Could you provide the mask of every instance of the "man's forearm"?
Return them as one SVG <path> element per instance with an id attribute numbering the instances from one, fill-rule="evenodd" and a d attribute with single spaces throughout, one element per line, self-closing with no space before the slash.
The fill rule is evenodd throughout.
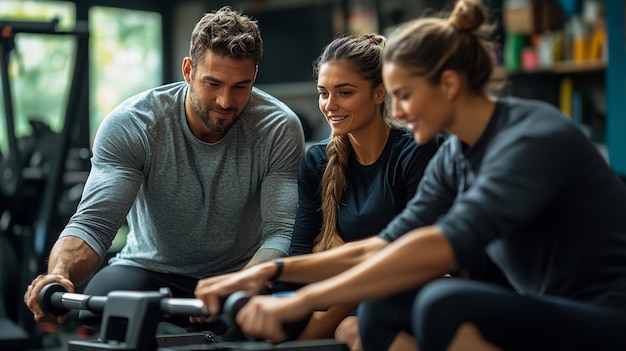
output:
<path id="1" fill-rule="evenodd" d="M 100 258 L 96 252 L 80 238 L 72 236 L 67 236 L 58 240 L 53 247 L 49 256 L 48 265 L 48 274 L 54 274 L 64 276 L 73 282 L 75 286 L 78 285 L 88 278 L 91 273 L 100 265 Z"/>
<path id="2" fill-rule="evenodd" d="M 286 256 L 285 254 L 279 250 L 273 249 L 259 249 L 244 268 L 244 269 L 257 264 L 267 262 L 273 259 Z"/>

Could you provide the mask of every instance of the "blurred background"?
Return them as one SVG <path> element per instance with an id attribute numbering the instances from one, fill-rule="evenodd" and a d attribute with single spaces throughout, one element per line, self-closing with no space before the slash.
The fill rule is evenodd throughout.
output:
<path id="1" fill-rule="evenodd" d="M 70 321 L 63 327 L 35 324 L 20 298 L 32 277 L 45 270 L 45 258 L 59 231 L 76 208 L 89 167 L 90 147 L 95 132 L 106 114 L 123 100 L 145 89 L 182 79 L 181 61 L 188 54 L 190 33 L 197 20 L 204 14 L 225 5 L 238 9 L 258 20 L 265 46 L 256 85 L 280 98 L 299 115 L 309 144 L 327 137 L 329 130 L 318 108 L 312 63 L 326 44 L 336 36 L 347 32 L 387 34 L 395 25 L 422 15 L 451 10 L 452 0 L 249 0 L 217 1 L 121 0 L 29 1 L 0 0 L 0 73 L 2 77 L 0 115 L 0 349 L 38 349 L 50 344 L 59 346 L 59 333 L 81 334 L 80 328 Z M 494 29 L 494 82 L 499 84 L 498 94 L 540 99 L 556 105 L 586 132 L 618 176 L 626 178 L 626 36 L 624 0 L 482 0 L 489 10 Z M 111 255 L 124 243 L 125 235 L 122 227 Z"/>

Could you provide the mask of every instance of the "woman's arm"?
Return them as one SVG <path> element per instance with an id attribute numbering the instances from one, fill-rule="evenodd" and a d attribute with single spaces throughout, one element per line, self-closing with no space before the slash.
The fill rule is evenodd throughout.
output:
<path id="1" fill-rule="evenodd" d="M 419 286 L 457 268 L 452 247 L 442 231 L 434 226 L 428 226 L 411 231 L 366 260 L 343 273 L 303 288 L 297 293 L 313 303 L 312 309 L 324 309 L 336 304 L 354 303 L 386 296 Z"/>
<path id="2" fill-rule="evenodd" d="M 346 244 L 338 248 L 319 253 L 283 258 L 283 271 L 279 278 L 280 281 L 299 283 L 311 283 L 334 276 L 364 261 L 390 244 L 376 236 L 364 240 Z M 219 297 L 237 291 L 245 291 L 251 294 L 258 294 L 266 284 L 277 272 L 277 266 L 273 261 L 254 266 L 237 273 L 229 275 L 226 279 L 210 278 L 199 280 L 195 290 L 195 296 L 203 301 L 208 312 L 216 313 L 220 312 Z"/>
<path id="3" fill-rule="evenodd" d="M 438 227 L 430 226 L 412 231 L 393 243 L 382 247 L 372 256 L 344 272 L 322 281 L 307 285 L 291 296 L 276 298 L 264 296 L 255 296 L 242 309 L 237 317 L 237 322 L 245 333 L 257 337 L 261 337 L 276 342 L 284 341 L 285 335 L 282 327 L 283 323 L 295 321 L 306 316 L 312 310 L 321 309 L 340 304 L 354 303 L 390 295 L 425 283 L 455 269 L 456 265 L 453 250 L 443 232 Z M 290 265 L 285 265 L 285 278 L 293 276 L 298 263 L 294 262 Z M 317 266 L 323 269 L 326 265 Z M 325 252 L 317 255 L 322 256 Z"/>

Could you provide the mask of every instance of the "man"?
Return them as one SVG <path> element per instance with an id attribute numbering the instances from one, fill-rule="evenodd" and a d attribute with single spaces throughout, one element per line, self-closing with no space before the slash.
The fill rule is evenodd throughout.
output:
<path id="1" fill-rule="evenodd" d="M 183 59 L 182 70 L 185 81 L 161 86 L 132 97 L 113 110 L 102 123 L 94 140 L 92 166 L 78 209 L 51 250 L 47 274 L 36 277 L 25 293 L 24 300 L 38 321 L 48 320 L 37 301 L 38 294 L 45 285 L 58 281 L 70 292 L 93 273 L 101 263 L 120 226 L 127 220 L 129 232 L 125 246 L 105 267 L 92 277 L 83 293 L 100 296 L 114 290 L 157 290 L 161 287 L 169 287 L 175 297 L 192 297 L 198 279 L 237 270 L 287 254 L 289 247 L 297 200 L 297 168 L 304 149 L 304 136 L 297 116 L 279 100 L 253 87 L 262 53 L 262 41 L 256 21 L 225 7 L 202 17 L 191 35 L 190 56 Z M 80 311 L 83 323 L 100 322 L 86 311 Z"/>

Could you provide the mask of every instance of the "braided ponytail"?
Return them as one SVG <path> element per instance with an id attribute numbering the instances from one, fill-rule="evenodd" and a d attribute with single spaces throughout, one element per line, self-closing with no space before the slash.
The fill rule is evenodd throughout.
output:
<path id="1" fill-rule="evenodd" d="M 320 233 L 314 242 L 314 252 L 323 251 L 344 244 L 336 229 L 337 217 L 340 204 L 346 185 L 346 176 L 345 174 L 349 158 L 352 152 L 352 147 L 347 135 L 337 135 L 332 137 L 327 146 L 328 163 L 322 177 L 322 186 L 321 193 L 323 220 L 322 228 Z"/>

